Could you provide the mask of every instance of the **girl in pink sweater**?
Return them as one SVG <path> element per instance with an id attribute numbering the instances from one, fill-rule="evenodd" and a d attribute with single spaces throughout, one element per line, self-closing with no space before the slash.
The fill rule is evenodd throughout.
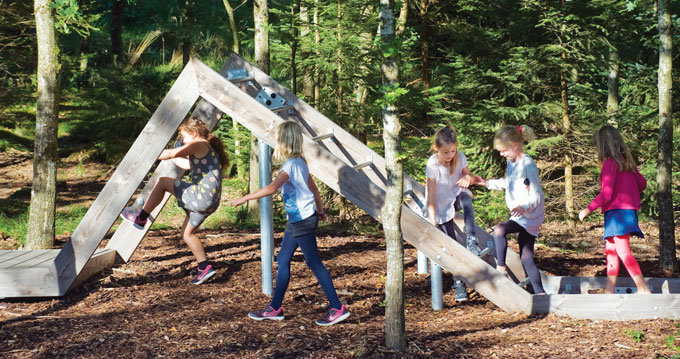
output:
<path id="1" fill-rule="evenodd" d="M 581 221 L 593 211 L 600 207 L 604 215 L 605 230 L 604 228 L 605 251 L 607 263 L 607 281 L 605 293 L 614 293 L 619 269 L 619 257 L 636 285 L 638 293 L 651 294 L 642 274 L 638 263 L 631 253 L 629 242 L 630 233 L 644 239 L 638 224 L 638 211 L 640 207 L 640 194 L 647 186 L 646 180 L 638 171 L 632 156 L 617 128 L 607 125 L 599 129 L 594 137 L 595 146 L 598 154 L 598 164 L 601 168 L 601 190 L 597 197 L 584 209 L 578 214 Z"/>

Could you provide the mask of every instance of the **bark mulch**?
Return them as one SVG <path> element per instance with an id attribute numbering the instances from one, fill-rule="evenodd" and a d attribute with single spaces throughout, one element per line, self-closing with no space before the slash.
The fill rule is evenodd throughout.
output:
<path id="1" fill-rule="evenodd" d="M 61 298 L 50 299 L 0 301 L 0 358 L 7 358 L 315 358 L 575 358 L 654 358 L 679 356 L 673 336 L 679 332 L 677 322 L 672 320 L 608 321 L 579 320 L 551 315 L 533 316 L 506 313 L 473 291 L 468 302 L 454 303 L 450 275 L 444 275 L 444 310 L 431 310 L 428 275 L 417 275 L 415 248 L 405 248 L 405 306 L 407 346 L 401 353 L 384 347 L 384 311 L 385 247 L 384 237 L 343 235 L 321 231 L 318 242 L 322 259 L 332 275 L 341 300 L 348 304 L 352 314 L 345 322 L 329 327 L 319 327 L 313 323 L 327 312 L 327 302 L 311 271 L 305 266 L 302 255 L 298 250 L 292 264 L 292 279 L 284 301 L 286 320 L 257 322 L 247 318 L 247 313 L 264 307 L 270 299 L 260 291 L 259 235 L 232 231 L 200 231 L 210 257 L 216 264 L 218 275 L 201 286 L 189 285 L 195 263 L 177 230 L 151 231 L 129 262 L 99 274 Z M 563 235 L 560 224 L 547 224 L 536 252 L 539 267 L 554 275 L 604 275 L 604 257 L 600 245 L 601 227 L 594 224 L 581 226 L 576 236 Z M 644 240 L 634 241 L 633 249 L 647 276 L 663 276 L 656 269 L 655 237 L 653 233 Z M 643 224 L 648 232 L 655 232 L 652 224 Z M 277 247 L 281 234 L 277 233 Z"/>

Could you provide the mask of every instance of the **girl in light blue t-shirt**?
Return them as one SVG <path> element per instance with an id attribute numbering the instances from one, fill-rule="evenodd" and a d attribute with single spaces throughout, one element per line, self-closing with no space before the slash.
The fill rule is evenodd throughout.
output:
<path id="1" fill-rule="evenodd" d="M 321 261 L 318 252 L 315 232 L 319 219 L 324 220 L 326 217 L 319 192 L 311 176 L 302 152 L 303 138 L 301 128 L 296 122 L 286 121 L 279 126 L 275 158 L 284 162 L 278 175 L 271 184 L 247 195 L 231 201 L 231 206 L 238 206 L 249 200 L 255 200 L 272 194 L 280 188 L 281 190 L 288 221 L 286 227 L 280 250 L 277 257 L 278 267 L 274 294 L 270 303 L 265 309 L 249 313 L 250 318 L 256 320 L 270 319 L 275 321 L 284 319 L 282 302 L 290 280 L 290 262 L 294 253 L 299 246 L 302 250 L 306 264 L 314 273 L 330 303 L 330 310 L 324 318 L 316 321 L 317 325 L 333 325 L 347 318 L 350 314 L 345 305 L 340 302 L 328 271 Z"/>

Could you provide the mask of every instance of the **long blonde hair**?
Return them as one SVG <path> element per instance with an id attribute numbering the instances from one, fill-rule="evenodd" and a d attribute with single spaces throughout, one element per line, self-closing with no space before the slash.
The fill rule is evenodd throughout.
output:
<path id="1" fill-rule="evenodd" d="M 434 136 L 434 140 L 431 146 L 431 151 L 436 152 L 443 146 L 448 144 L 452 144 L 458 146 L 458 142 L 456 132 L 451 126 L 448 125 L 444 127 L 437 130 Z M 450 162 L 449 175 L 452 175 L 457 164 L 459 158 L 457 149 L 456 147 L 456 152 Z"/>
<path id="2" fill-rule="evenodd" d="M 178 131 L 193 132 L 197 133 L 200 138 L 206 139 L 218 156 L 220 164 L 220 168 L 223 174 L 229 164 L 229 158 L 225 150 L 225 146 L 220 138 L 211 133 L 204 122 L 196 117 L 190 116 L 185 119 L 180 125 Z"/>
<path id="3" fill-rule="evenodd" d="M 274 153 L 274 161 L 281 164 L 288 160 L 288 159 L 300 157 L 304 160 L 302 145 L 303 141 L 302 131 L 300 126 L 297 122 L 291 121 L 285 121 L 278 126 L 277 133 L 278 131 L 277 140 L 277 147 Z"/>
<path id="4" fill-rule="evenodd" d="M 500 145 L 503 148 L 508 148 L 513 143 L 518 143 L 522 144 L 526 141 L 528 143 L 536 138 L 535 134 L 532 128 L 527 125 L 516 126 L 510 125 L 505 125 L 498 129 L 495 133 L 494 142 L 494 146 L 498 149 Z"/>
<path id="5" fill-rule="evenodd" d="M 610 157 L 616 161 L 619 171 L 624 172 L 631 172 L 635 170 L 636 165 L 632 155 L 619 132 L 616 128 L 610 125 L 604 125 L 595 134 L 593 139 L 597 151 L 598 165 L 601 167 L 604 162 Z"/>

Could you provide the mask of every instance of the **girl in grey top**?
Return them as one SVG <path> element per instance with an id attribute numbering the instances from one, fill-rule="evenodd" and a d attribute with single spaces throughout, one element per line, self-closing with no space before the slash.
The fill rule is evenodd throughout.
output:
<path id="1" fill-rule="evenodd" d="M 506 262 L 507 243 L 506 234 L 517 233 L 520 250 L 520 257 L 526 273 L 530 278 L 535 294 L 546 294 L 542 285 L 540 274 L 534 262 L 534 243 L 540 227 L 544 220 L 544 199 L 537 168 L 532 158 L 523 151 L 522 144 L 535 138 L 533 130 L 527 126 L 515 126 L 505 125 L 495 133 L 494 146 L 507 161 L 506 177 L 487 181 L 475 175 L 475 183 L 485 186 L 490 189 L 505 190 L 506 204 L 510 210 L 510 219 L 498 225 L 494 230 L 494 240 L 496 245 L 497 269 L 507 275 Z"/>

